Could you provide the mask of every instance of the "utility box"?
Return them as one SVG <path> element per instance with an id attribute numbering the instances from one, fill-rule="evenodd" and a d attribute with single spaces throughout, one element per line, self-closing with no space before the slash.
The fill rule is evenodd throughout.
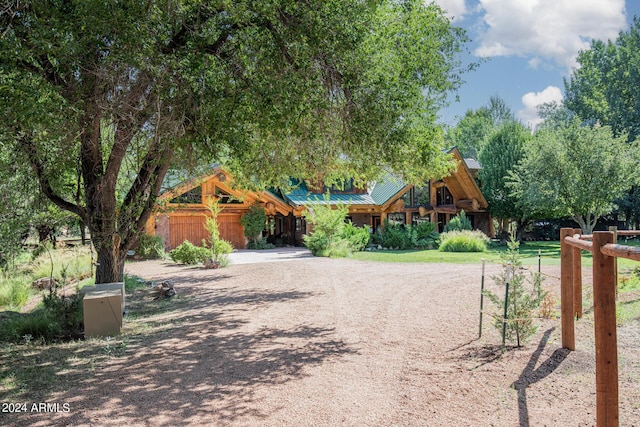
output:
<path id="1" fill-rule="evenodd" d="M 99 290 L 95 290 L 85 291 L 83 299 L 84 329 L 85 333 L 85 337 L 95 337 L 114 336 L 119 334 L 122 326 L 123 306 L 123 299 L 122 292 L 118 289 L 107 289 Z"/>
<path id="2" fill-rule="evenodd" d="M 123 314 L 125 311 L 125 293 L 124 282 L 115 282 L 111 283 L 104 283 L 86 286 L 80 289 L 80 293 L 81 297 L 88 293 L 101 290 L 118 290 L 121 292 L 122 300 L 121 298 L 122 304 L 121 310 Z"/>

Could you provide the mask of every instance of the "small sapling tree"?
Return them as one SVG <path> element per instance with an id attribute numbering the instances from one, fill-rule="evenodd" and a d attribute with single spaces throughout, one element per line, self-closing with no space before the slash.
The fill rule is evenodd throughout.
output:
<path id="1" fill-rule="evenodd" d="M 324 203 L 318 202 L 307 207 L 307 210 L 304 215 L 306 220 L 312 225 L 313 231 L 308 235 L 303 236 L 305 246 L 310 249 L 314 256 L 333 257 L 344 257 L 348 255 L 350 251 L 348 240 L 342 237 L 345 224 L 345 219 L 348 213 L 348 205 L 339 204 L 334 207 L 331 206 L 329 192 L 324 197 Z"/>
<path id="2" fill-rule="evenodd" d="M 205 229 L 210 233 L 209 242 L 209 248 L 211 252 L 213 264 L 222 267 L 226 265 L 228 261 L 228 254 L 233 251 L 233 247 L 231 243 L 221 238 L 217 218 L 222 209 L 216 201 L 210 200 L 206 204 L 211 216 L 207 216 L 205 222 Z M 203 246 L 206 246 L 207 241 L 203 241 Z"/>
<path id="3" fill-rule="evenodd" d="M 505 334 L 506 339 L 511 341 L 515 340 L 518 348 L 537 331 L 537 327 L 533 322 L 534 314 L 546 296 L 547 292 L 542 290 L 542 277 L 540 273 L 531 273 L 527 275 L 522 268 L 519 251 L 519 243 L 512 234 L 510 240 L 507 244 L 508 249 L 502 256 L 502 271 L 492 278 L 501 290 L 495 293 L 485 289 L 484 293 L 491 302 L 497 306 L 502 311 L 505 304 L 504 297 L 507 280 L 509 284 L 509 289 L 507 301 L 507 310 Z M 494 316 L 494 326 L 501 331 L 503 330 L 503 316 Z"/>

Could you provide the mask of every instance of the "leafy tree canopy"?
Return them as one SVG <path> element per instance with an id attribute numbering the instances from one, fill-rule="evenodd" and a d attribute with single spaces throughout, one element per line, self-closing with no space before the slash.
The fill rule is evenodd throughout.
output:
<path id="1" fill-rule="evenodd" d="M 512 120 L 505 123 L 489 136 L 480 154 L 479 160 L 482 165 L 479 175 L 482 185 L 483 193 L 488 201 L 491 212 L 496 218 L 514 219 L 522 223 L 526 222 L 527 216 L 519 206 L 518 199 L 512 192 L 507 183 L 508 176 L 515 171 L 518 164 L 524 156 L 526 147 L 531 139 L 531 132 L 519 122 Z"/>
<path id="2" fill-rule="evenodd" d="M 447 94 L 461 84 L 457 53 L 466 39 L 462 31 L 452 26 L 439 7 L 420 1 L 303 1 L 284 0 L 250 1 L 150 1 L 144 0 L 69 2 L 40 1 L 14 2 L 0 13 L 0 87 L 1 129 L 11 148 L 27 157 L 44 194 L 60 207 L 79 215 L 89 228 L 98 254 L 97 282 L 121 280 L 125 253 L 135 243 L 147 220 L 165 174 L 172 161 L 180 165 L 220 160 L 241 180 L 280 186 L 288 176 L 307 178 L 311 175 L 354 177 L 364 181 L 388 167 L 411 181 L 444 175 L 452 168 L 434 119 Z M 77 175 L 75 188 L 66 187 L 68 180 L 62 170 Z"/>
<path id="3" fill-rule="evenodd" d="M 565 105 L 583 119 L 598 121 L 604 125 L 610 125 L 615 135 L 627 133 L 629 140 L 635 140 L 640 133 L 640 94 L 636 89 L 640 84 L 640 18 L 636 17 L 628 31 L 621 32 L 615 41 L 604 42 L 596 40 L 592 42 L 590 49 L 580 52 L 577 59 L 579 65 L 565 82 Z"/>
<path id="4" fill-rule="evenodd" d="M 640 84 L 640 18 L 635 17 L 633 23 L 627 31 L 621 32 L 616 40 L 607 42 L 593 41 L 590 48 L 580 53 L 577 59 L 579 66 L 565 82 L 565 105 L 585 120 L 611 126 L 615 135 L 627 134 L 629 142 L 635 140 L 640 134 L 640 94 L 637 89 Z M 615 203 L 626 216 L 627 226 L 633 221 L 640 224 L 640 188 L 633 187 Z"/>
<path id="5" fill-rule="evenodd" d="M 514 191 L 513 195 L 519 198 L 522 209 L 532 217 L 570 217 L 578 223 L 584 233 L 591 234 L 598 218 L 611 211 L 613 201 L 631 187 L 638 180 L 636 168 L 640 151 L 637 142 L 627 143 L 627 135 L 615 137 L 611 128 L 607 126 L 582 126 L 579 119 L 575 119 L 565 127 L 545 129 L 536 134 L 531 144 L 526 147 L 524 157 L 516 173 L 510 173 L 511 184 Z"/>
<path id="6" fill-rule="evenodd" d="M 445 136 L 447 143 L 451 146 L 456 146 L 464 158 L 470 158 L 477 159 L 488 138 L 496 128 L 507 122 L 511 122 L 515 119 L 512 112 L 503 99 L 497 96 L 492 96 L 487 104 L 476 110 L 467 110 L 456 126 L 449 128 Z"/>

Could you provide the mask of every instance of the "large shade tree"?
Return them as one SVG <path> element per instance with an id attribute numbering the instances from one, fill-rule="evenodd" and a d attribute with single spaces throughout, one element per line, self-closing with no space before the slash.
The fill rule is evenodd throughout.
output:
<path id="1" fill-rule="evenodd" d="M 615 135 L 627 135 L 629 141 L 634 141 L 640 134 L 640 93 L 637 89 L 640 84 L 640 18 L 635 17 L 629 29 L 620 33 L 616 40 L 606 42 L 600 41 L 593 41 L 590 48 L 579 53 L 577 60 L 579 65 L 565 82 L 565 105 L 583 119 L 610 126 Z M 627 226 L 633 221 L 640 225 L 640 188 L 634 186 L 616 202 L 620 212 L 625 214 Z"/>
<path id="2" fill-rule="evenodd" d="M 520 205 L 518 197 L 512 193 L 512 189 L 508 186 L 508 178 L 511 173 L 516 173 L 516 167 L 524 156 L 526 147 L 531 139 L 531 132 L 519 122 L 513 119 L 504 123 L 488 137 L 480 153 L 479 160 L 482 166 L 479 175 L 483 192 L 489 204 L 489 209 L 493 216 L 499 220 L 499 234 L 504 238 L 509 232 L 508 225 L 511 220 L 516 220 L 516 233 L 519 237 L 524 228 L 532 218 L 528 214 Z"/>
<path id="3" fill-rule="evenodd" d="M 514 195 L 518 198 L 522 209 L 531 217 L 541 217 L 554 218 L 569 217 L 576 221 L 585 234 L 591 234 L 599 218 L 612 210 L 614 200 L 630 188 L 638 179 L 636 167 L 640 152 L 637 142 L 628 143 L 625 135 L 615 137 L 610 127 L 597 125 L 593 126 L 583 125 L 577 118 L 561 126 L 559 121 L 556 126 L 544 127 L 526 147 L 524 157 L 515 172 L 509 175 Z"/>
<path id="4" fill-rule="evenodd" d="M 143 230 L 171 161 L 183 165 L 191 161 L 222 161 L 239 178 L 277 186 L 290 176 L 304 178 L 312 174 L 368 179 L 387 167 L 413 181 L 443 175 L 452 167 L 443 152 L 440 131 L 435 124 L 436 112 L 450 90 L 455 90 L 461 82 L 456 54 L 465 40 L 464 34 L 453 26 L 438 7 L 418 0 L 397 1 L 319 0 L 156 1 L 140 0 L 76 2 L 40 1 L 12 2 L 0 12 L 0 129 L 11 150 L 30 164 L 44 194 L 55 204 L 78 215 L 89 228 L 98 256 L 96 283 L 121 280 L 126 253 Z M 74 186 L 69 187 L 68 171 L 76 177 Z"/>

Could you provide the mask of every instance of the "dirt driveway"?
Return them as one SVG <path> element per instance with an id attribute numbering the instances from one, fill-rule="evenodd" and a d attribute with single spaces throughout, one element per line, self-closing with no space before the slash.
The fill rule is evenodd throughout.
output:
<path id="1" fill-rule="evenodd" d="M 498 335 L 486 320 L 482 339 L 477 339 L 480 275 L 479 265 L 428 264 L 387 264 L 338 259 L 303 259 L 292 262 L 233 265 L 222 270 L 206 270 L 159 262 L 143 262 L 127 265 L 127 272 L 149 279 L 171 279 L 175 284 L 179 296 L 166 302 L 163 313 L 154 316 L 151 328 L 132 335 L 124 352 L 96 370 L 94 374 L 55 396 L 56 401 L 70 403 L 72 411 L 41 418 L 21 418 L 35 425 L 66 423 L 73 425 L 178 426 L 202 425 L 275 426 L 584 426 L 595 425 L 595 378 L 592 319 L 589 315 L 577 325 L 577 352 L 561 350 L 559 320 L 541 321 L 538 334 L 523 348 L 500 354 Z M 640 425 L 640 328 L 636 325 L 619 328 L 621 425 Z M 129 325 L 135 325 L 135 311 L 144 307 L 147 296 L 133 295 Z M 557 280 L 547 279 L 546 285 L 559 296 Z M 557 266 L 545 271 L 557 276 Z"/>

